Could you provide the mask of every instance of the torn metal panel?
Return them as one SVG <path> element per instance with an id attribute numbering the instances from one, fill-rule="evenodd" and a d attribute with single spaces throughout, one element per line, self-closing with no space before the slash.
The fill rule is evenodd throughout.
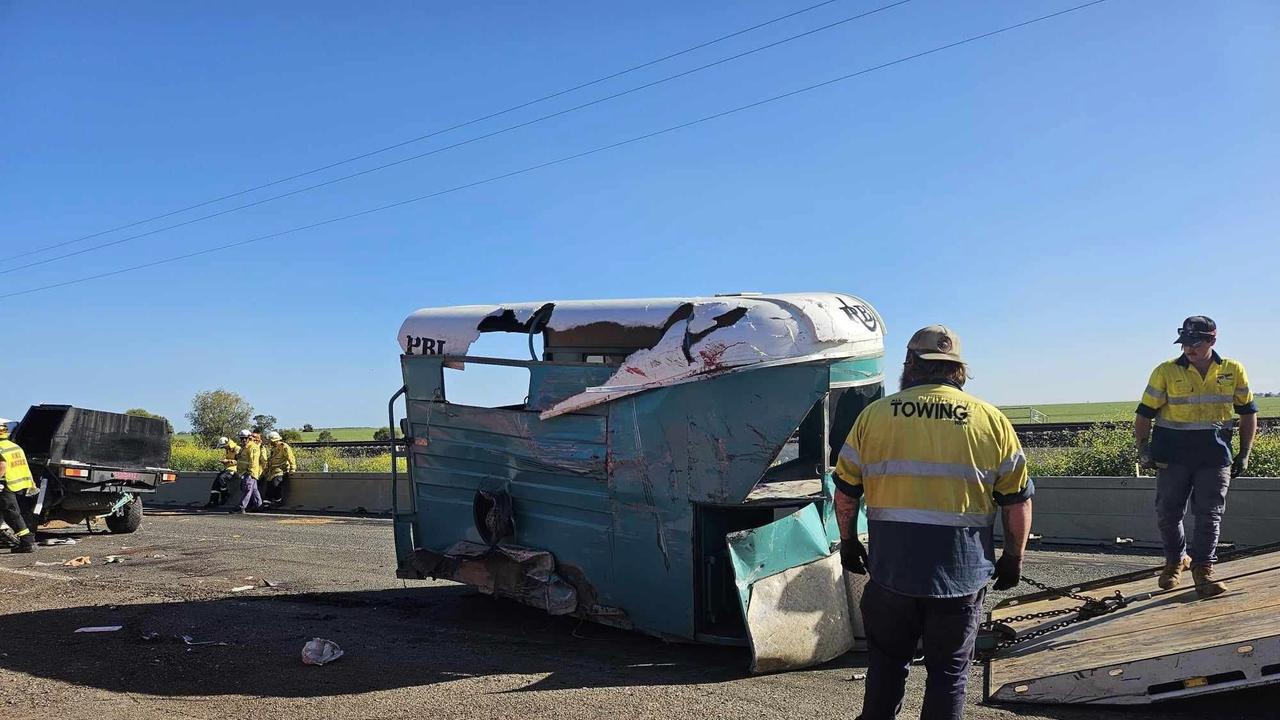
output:
<path id="1" fill-rule="evenodd" d="M 814 503 L 777 521 L 755 529 L 730 533 L 727 539 L 753 656 L 751 670 L 760 673 L 802 668 L 830 660 L 854 648 L 861 628 L 856 616 L 861 585 L 847 584 L 838 554 L 832 554 L 830 536 L 834 531 L 826 525 L 835 521 L 833 515 L 825 519 Z"/>
<path id="2" fill-rule="evenodd" d="M 1065 703 L 1134 705 L 1280 682 L 1280 548 L 1272 548 L 1226 557 L 1215 566 L 1215 575 L 1230 585 L 1229 593 L 1201 601 L 1189 581 L 1174 592 L 1157 594 L 1157 568 L 1084 584 L 1074 591 L 1098 598 L 1114 596 L 1116 592 L 1131 600 L 1117 611 L 1078 622 L 1002 650 L 987 664 L 987 696 L 1001 702 Z M 1063 619 L 1059 616 L 1030 622 L 1010 621 L 1011 617 L 1077 607 L 1081 602 L 1046 593 L 1003 601 L 991 612 L 992 620 L 1009 623 L 1021 636 Z"/>
<path id="3" fill-rule="evenodd" d="M 548 552 L 513 546 L 491 546 L 462 541 L 441 552 L 419 549 L 410 556 L 409 572 L 401 572 L 402 576 L 451 580 L 473 586 L 483 593 L 511 599 L 542 609 L 553 615 L 563 615 L 575 612 L 578 606 L 576 589 L 555 573 L 555 558 Z"/>

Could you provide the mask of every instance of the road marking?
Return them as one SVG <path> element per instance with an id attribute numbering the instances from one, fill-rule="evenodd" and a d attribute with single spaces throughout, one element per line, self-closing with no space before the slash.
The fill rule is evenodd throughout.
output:
<path id="1" fill-rule="evenodd" d="M 0 568 L 0 572 L 4 572 L 23 576 L 63 581 L 69 581 L 75 579 L 69 576 L 59 575 L 36 571 L 18 569 Z"/>

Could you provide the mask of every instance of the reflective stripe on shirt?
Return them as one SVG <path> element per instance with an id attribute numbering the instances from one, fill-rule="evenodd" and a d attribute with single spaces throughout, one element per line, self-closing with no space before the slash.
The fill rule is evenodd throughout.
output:
<path id="1" fill-rule="evenodd" d="M 994 525 L 995 513 L 962 513 L 904 508 L 878 507 L 867 507 L 867 520 L 883 521 L 906 522 L 953 527 L 989 527 Z"/>

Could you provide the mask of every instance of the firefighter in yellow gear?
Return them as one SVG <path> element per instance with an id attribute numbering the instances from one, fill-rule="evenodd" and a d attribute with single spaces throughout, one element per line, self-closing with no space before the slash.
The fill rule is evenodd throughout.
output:
<path id="1" fill-rule="evenodd" d="M 224 451 L 224 455 L 221 461 L 223 467 L 213 481 L 210 492 L 210 499 L 206 506 L 208 508 L 218 507 L 224 505 L 231 495 L 231 481 L 237 478 L 237 458 L 241 446 L 225 436 L 218 439 L 218 447 Z"/>
<path id="2" fill-rule="evenodd" d="M 265 463 L 263 478 L 265 485 L 263 495 L 266 502 L 277 505 L 284 502 L 285 488 L 288 476 L 296 471 L 297 464 L 294 453 L 290 445 L 283 440 L 279 432 L 271 431 L 268 436 L 269 444 L 269 455 Z"/>
<path id="3" fill-rule="evenodd" d="M 233 509 L 233 513 L 260 509 L 263 504 L 257 481 L 262 477 L 263 467 L 262 449 L 260 441 L 255 434 L 246 429 L 240 432 L 242 445 L 237 456 L 237 470 L 240 475 L 242 486 L 242 496 L 238 507 Z"/>
<path id="4" fill-rule="evenodd" d="M 8 420 L 0 418 L 0 516 L 13 531 L 19 542 L 10 552 L 17 553 L 31 553 L 34 549 L 34 535 L 22 516 L 17 499 L 18 495 L 30 495 L 36 493 L 36 486 L 24 453 L 20 447 L 8 439 Z"/>

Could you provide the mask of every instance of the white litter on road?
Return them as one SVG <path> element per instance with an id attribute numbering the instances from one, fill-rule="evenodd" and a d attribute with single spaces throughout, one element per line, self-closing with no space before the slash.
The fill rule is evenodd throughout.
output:
<path id="1" fill-rule="evenodd" d="M 115 625 L 113 626 L 95 626 L 78 628 L 74 633 L 96 633 L 113 632 L 121 630 L 123 626 L 119 625 Z"/>
<path id="2" fill-rule="evenodd" d="M 319 638 L 315 638 L 306 644 L 302 650 L 302 663 L 310 665 L 324 665 L 341 657 L 345 652 L 333 641 Z"/>

